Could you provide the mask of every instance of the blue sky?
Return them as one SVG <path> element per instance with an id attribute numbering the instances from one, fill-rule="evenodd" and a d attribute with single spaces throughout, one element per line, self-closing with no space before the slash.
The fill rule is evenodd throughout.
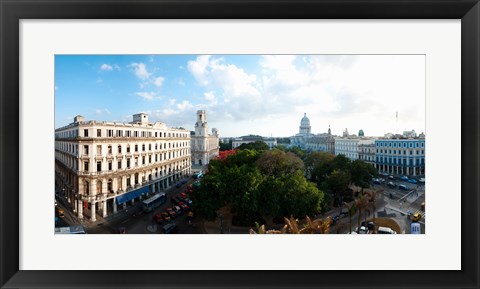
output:
<path id="1" fill-rule="evenodd" d="M 218 128 L 222 137 L 256 134 L 267 136 L 290 136 L 296 134 L 304 112 L 310 119 L 313 133 L 325 133 L 330 125 L 334 134 L 341 134 L 346 127 L 351 134 L 363 129 L 367 135 L 378 136 L 391 132 L 414 129 L 418 132 L 425 132 L 425 58 L 419 55 L 200 55 L 56 55 L 55 60 L 55 128 L 71 123 L 75 115 L 82 115 L 89 120 L 130 122 L 134 113 L 147 112 L 151 122 L 158 121 L 174 126 L 194 130 L 197 109 L 205 109 L 210 128 Z M 398 126 L 395 122 L 396 110 L 399 115 Z"/>

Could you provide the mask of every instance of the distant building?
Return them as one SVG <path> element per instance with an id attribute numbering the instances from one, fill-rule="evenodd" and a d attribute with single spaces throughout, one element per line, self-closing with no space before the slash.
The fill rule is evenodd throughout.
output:
<path id="1" fill-rule="evenodd" d="M 355 160 L 368 157 L 373 157 L 366 149 L 369 145 L 373 145 L 374 141 L 373 139 L 367 139 L 359 138 L 355 136 L 349 136 L 351 137 L 335 138 L 335 155 L 339 155 L 341 154 L 352 160 Z"/>
<path id="2" fill-rule="evenodd" d="M 375 144 L 375 140 L 373 139 L 368 140 L 370 141 L 360 142 L 358 146 L 359 151 L 358 155 L 359 159 L 373 166 L 375 166 L 375 150 L 376 152 Z"/>
<path id="3" fill-rule="evenodd" d="M 208 125 L 205 110 L 197 110 L 197 121 L 195 124 L 195 132 L 191 136 L 191 140 L 192 144 L 191 146 L 192 164 L 197 165 L 203 166 L 208 164 L 210 160 L 219 155 L 219 134 L 218 129 L 212 127 L 212 134 L 208 134 Z"/>
<path id="4" fill-rule="evenodd" d="M 290 137 L 290 146 L 296 146 L 303 149 L 310 151 L 322 151 L 329 152 L 333 154 L 334 152 L 335 141 L 333 136 L 331 134 L 331 130 L 329 126 L 328 133 L 314 134 L 311 133 L 310 119 L 305 114 L 301 120 L 299 129 L 299 133 L 294 136 Z"/>
<path id="5" fill-rule="evenodd" d="M 376 167 L 379 171 L 393 174 L 397 174 L 410 176 L 425 175 L 425 138 L 416 138 L 404 139 L 397 138 L 395 139 L 375 139 L 375 159 Z"/>
<path id="6" fill-rule="evenodd" d="M 254 143 L 252 142 L 260 141 L 265 142 L 269 148 L 269 149 L 273 149 L 277 144 L 277 142 L 276 138 L 270 138 L 264 137 L 257 135 L 250 135 L 246 136 L 243 136 L 238 138 L 234 138 L 232 141 L 232 147 L 233 149 L 237 148 L 243 144 Z"/>
<path id="7" fill-rule="evenodd" d="M 409 138 L 413 138 L 417 137 L 417 135 L 415 131 L 415 130 L 412 129 L 411 131 L 405 131 L 403 132 L 403 136 Z"/>

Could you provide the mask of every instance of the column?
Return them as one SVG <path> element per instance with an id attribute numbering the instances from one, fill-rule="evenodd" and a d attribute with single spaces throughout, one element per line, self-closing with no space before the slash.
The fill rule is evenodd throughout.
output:
<path id="1" fill-rule="evenodd" d="M 102 179 L 102 210 L 103 208 L 102 216 L 104 219 L 107 215 L 107 194 L 108 186 L 107 181 L 106 179 Z"/>
<path id="2" fill-rule="evenodd" d="M 77 211 L 78 213 L 78 217 L 81 221 L 83 218 L 83 203 L 81 197 L 83 195 L 79 195 L 79 198 L 77 202 L 78 206 L 78 210 Z"/>
<path id="3" fill-rule="evenodd" d="M 97 180 L 91 180 L 90 185 L 90 195 L 91 213 L 91 221 L 94 222 L 96 221 L 95 200 L 97 192 Z"/>
<path id="4" fill-rule="evenodd" d="M 103 202 L 103 214 L 102 216 L 103 218 L 107 217 L 107 206 L 108 208 L 107 204 L 108 200 L 106 197 Z"/>
<path id="5" fill-rule="evenodd" d="M 91 203 L 91 221 L 94 222 L 96 221 L 96 210 L 95 205 L 96 207 L 96 202 L 92 200 Z"/>
<path id="6" fill-rule="evenodd" d="M 117 193 L 115 191 L 115 198 L 113 200 L 113 213 L 116 214 L 117 212 L 117 204 L 116 197 Z"/>

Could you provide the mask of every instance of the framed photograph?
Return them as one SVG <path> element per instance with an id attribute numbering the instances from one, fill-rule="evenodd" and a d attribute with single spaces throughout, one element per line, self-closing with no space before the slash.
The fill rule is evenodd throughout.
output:
<path id="1" fill-rule="evenodd" d="M 2 288 L 47 287 L 114 288 L 229 287 L 344 288 L 348 287 L 423 288 L 431 287 L 478 288 L 478 130 L 480 6 L 477 1 L 312 1 L 298 4 L 292 1 L 227 2 L 183 1 L 12 1 L 0 0 L 2 16 L 0 126 L 1 281 Z"/>

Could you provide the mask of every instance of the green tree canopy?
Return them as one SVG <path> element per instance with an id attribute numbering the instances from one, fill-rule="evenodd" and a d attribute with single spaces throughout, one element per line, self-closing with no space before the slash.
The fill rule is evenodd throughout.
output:
<path id="1" fill-rule="evenodd" d="M 264 151 L 269 149 L 268 145 L 265 142 L 261 141 L 254 141 L 256 142 L 248 143 L 244 143 L 238 147 L 239 149 L 243 150 L 247 149 L 259 151 Z"/>

